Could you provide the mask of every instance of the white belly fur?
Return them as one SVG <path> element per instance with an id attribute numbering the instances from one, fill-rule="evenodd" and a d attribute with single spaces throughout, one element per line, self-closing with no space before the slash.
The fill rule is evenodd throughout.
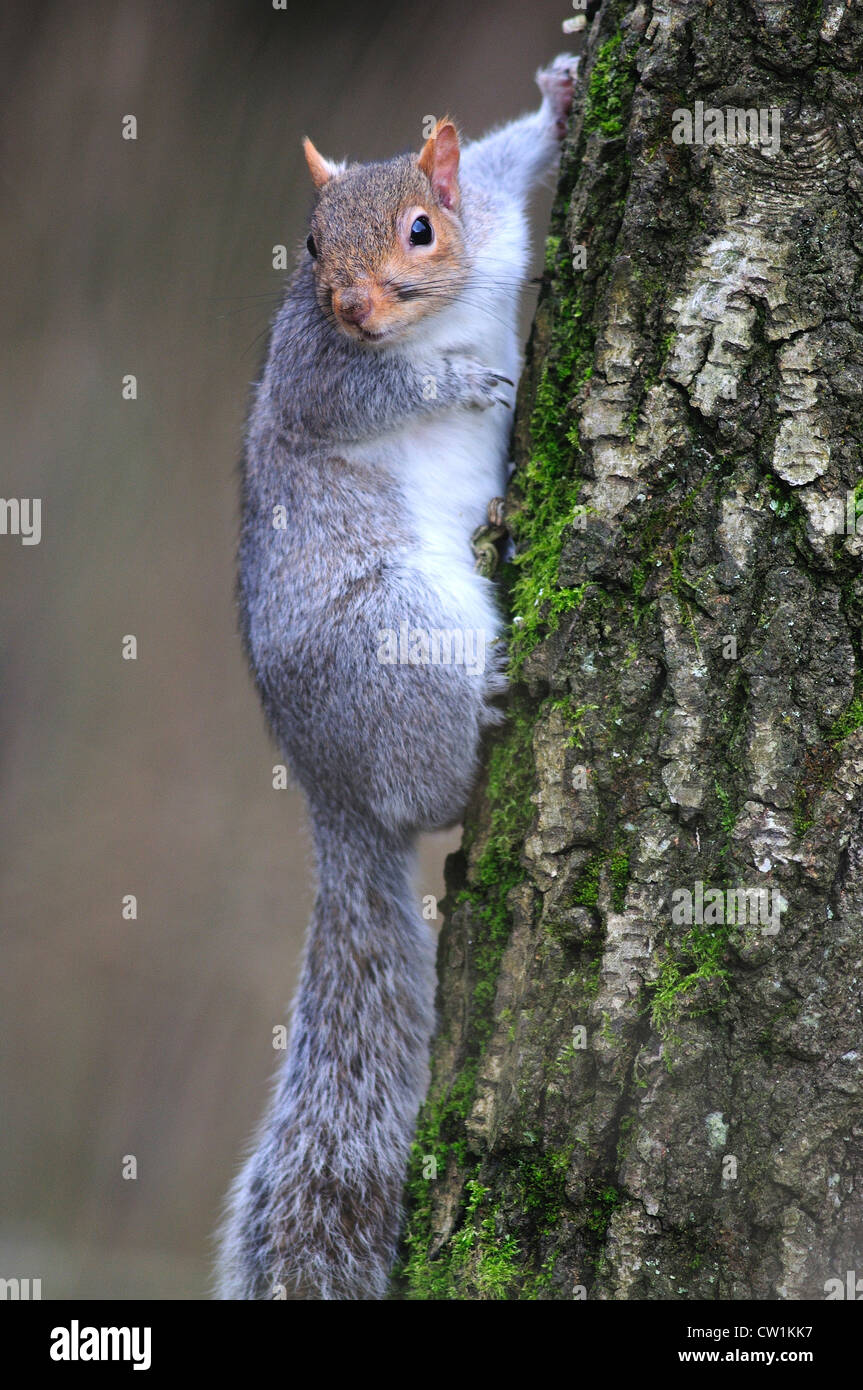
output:
<path id="1" fill-rule="evenodd" d="M 501 405 L 486 412 L 451 410 L 436 418 L 414 423 L 409 432 L 392 441 L 393 458 L 408 506 L 409 518 L 417 542 L 404 557 L 408 564 L 420 571 L 425 583 L 439 596 L 448 627 L 484 631 L 489 642 L 499 627 L 490 583 L 476 572 L 469 538 L 475 529 L 485 522 L 489 500 L 505 490 L 507 444 L 512 415 Z"/>
<path id="2" fill-rule="evenodd" d="M 469 538 L 475 529 L 486 522 L 489 501 L 505 493 L 512 410 L 496 403 L 485 410 L 459 407 L 418 419 L 387 439 L 387 451 L 394 473 L 403 489 L 417 545 L 405 557 L 442 601 L 448 627 L 484 632 L 489 643 L 501 628 L 491 583 L 476 572 Z M 416 356 L 420 362 L 431 353 L 457 351 L 469 353 L 491 369 L 517 381 L 520 368 L 516 297 L 503 294 L 493 316 L 478 312 L 475 305 L 455 305 L 427 323 Z M 500 394 L 514 404 L 514 389 L 502 384 Z"/>

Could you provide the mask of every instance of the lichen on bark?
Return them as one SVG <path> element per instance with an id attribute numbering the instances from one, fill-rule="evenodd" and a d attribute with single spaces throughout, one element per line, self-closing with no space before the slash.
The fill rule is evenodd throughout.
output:
<path id="1" fill-rule="evenodd" d="M 824 1297 L 825 1281 L 859 1265 L 863 1171 L 860 990 L 863 977 L 863 677 L 861 539 L 846 520 L 859 514 L 863 383 L 861 192 L 863 188 L 863 22 L 858 8 L 749 0 L 736 6 L 657 0 L 652 4 L 603 3 L 592 23 L 552 220 L 545 274 L 514 429 L 516 470 L 506 510 L 518 553 L 503 582 L 510 610 L 513 689 L 508 726 L 492 741 L 459 852 L 448 864 L 447 918 L 440 945 L 440 1027 L 409 1185 L 407 1238 L 393 1296 L 410 1298 L 693 1299 Z M 675 145 L 672 114 L 699 101 L 716 108 L 780 109 L 782 142 L 773 156 L 749 145 Z M 783 906 L 778 932 L 734 919 L 679 924 L 671 910 L 675 892 L 767 888 Z"/>

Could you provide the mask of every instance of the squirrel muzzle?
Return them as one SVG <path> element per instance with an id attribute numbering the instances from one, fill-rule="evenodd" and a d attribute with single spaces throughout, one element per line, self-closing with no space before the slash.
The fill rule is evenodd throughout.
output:
<path id="1" fill-rule="evenodd" d="M 355 285 L 344 289 L 335 290 L 333 294 L 333 310 L 342 322 L 351 326 L 362 327 L 372 315 L 375 306 L 371 288 L 364 285 Z"/>

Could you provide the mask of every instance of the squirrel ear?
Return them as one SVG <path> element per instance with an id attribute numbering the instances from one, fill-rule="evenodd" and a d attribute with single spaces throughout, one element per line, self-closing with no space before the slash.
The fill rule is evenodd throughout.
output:
<path id="1" fill-rule="evenodd" d="M 334 175 L 340 171 L 340 166 L 324 158 L 318 151 L 309 138 L 305 137 L 303 141 L 303 149 L 311 176 L 316 188 L 322 188 Z"/>
<path id="2" fill-rule="evenodd" d="M 419 157 L 419 166 L 429 179 L 435 194 L 444 207 L 453 208 L 458 205 L 459 195 L 457 176 L 459 160 L 459 140 L 456 127 L 448 117 L 437 122 L 434 133 L 426 142 Z"/>

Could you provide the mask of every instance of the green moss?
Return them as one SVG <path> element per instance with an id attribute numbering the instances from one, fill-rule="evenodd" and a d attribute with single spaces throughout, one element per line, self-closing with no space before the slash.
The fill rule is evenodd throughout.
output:
<path id="1" fill-rule="evenodd" d="M 641 289 L 643 301 L 648 306 L 653 303 L 667 286 L 667 278 L 657 270 L 646 268 L 640 265 L 635 265 L 631 272 L 632 279 Z"/>
<path id="2" fill-rule="evenodd" d="M 539 1154 L 529 1153 L 519 1158 L 514 1166 L 514 1176 L 517 1187 L 519 1205 L 524 1212 L 532 1217 L 540 1234 L 549 1234 L 558 1223 L 565 1201 L 565 1185 L 573 1149 L 572 1145 L 562 1150 Z"/>
<path id="3" fill-rule="evenodd" d="M 596 907 L 598 900 L 602 868 L 605 861 L 605 856 L 604 852 L 598 852 L 590 857 L 583 866 L 573 886 L 570 901 L 573 906 Z"/>
<path id="4" fill-rule="evenodd" d="M 421 1252 L 418 1260 L 414 1237 L 408 1236 L 408 1246 L 411 1252 L 406 1271 L 409 1281 L 408 1296 L 410 1300 L 444 1300 L 475 1297 L 488 1300 L 504 1299 L 520 1273 L 516 1260 L 520 1250 L 514 1237 L 499 1238 L 496 1210 L 486 1210 L 490 1191 L 474 1175 L 465 1185 L 466 1199 L 463 1222 L 438 1260 L 429 1263 Z"/>
<path id="5" fill-rule="evenodd" d="M 846 738 L 863 726 L 863 673 L 857 672 L 854 683 L 854 693 L 848 705 L 834 721 L 827 737 L 825 744 L 811 748 L 805 754 L 802 772 L 796 784 L 792 808 L 795 833 L 800 837 L 806 834 L 815 819 L 815 804 L 832 780 L 841 755 L 840 748 Z"/>
<path id="6" fill-rule="evenodd" d="M 723 962 L 731 927 L 725 923 L 712 926 L 694 924 L 685 934 L 679 944 L 676 956 L 669 956 L 663 961 L 652 998 L 651 1017 L 654 1026 L 668 1037 L 674 1025 L 687 1011 L 691 1017 L 701 1011 L 691 1009 L 689 998 L 704 982 L 720 982 L 725 989 L 729 972 Z"/>
<path id="7" fill-rule="evenodd" d="M 442 1171 L 451 1152 L 459 1165 L 463 1166 L 466 1159 L 465 1122 L 474 1098 L 478 1062 L 471 1058 L 446 1092 L 429 1100 L 421 1111 L 411 1154 L 407 1188 L 412 1218 L 405 1239 L 405 1259 L 395 1278 L 404 1281 L 408 1299 L 438 1299 L 449 1297 L 450 1276 L 447 1261 L 429 1261 L 428 1252 L 432 1237 L 432 1179 L 422 1176 L 427 1154 L 433 1156 Z"/>
<path id="8" fill-rule="evenodd" d="M 425 1299 L 498 1301 L 508 1298 L 537 1299 L 550 1287 L 557 1257 L 554 1253 L 545 1260 L 537 1273 L 526 1271 L 521 1256 L 521 1248 L 515 1236 L 501 1234 L 505 1220 L 500 1205 L 490 1205 L 491 1192 L 476 1174 L 465 1183 L 465 1203 L 462 1221 L 437 1261 L 412 1270 L 411 1299 Z M 544 1233 L 550 1231 L 558 1217 L 564 1200 L 563 1191 L 571 1150 L 530 1161 L 520 1160 L 516 1174 L 524 1210 L 539 1215 Z"/>
<path id="9" fill-rule="evenodd" d="M 465 1041 L 466 1060 L 453 1085 L 442 1096 L 432 1091 L 420 1114 L 408 1180 L 409 1223 L 406 1238 L 407 1258 L 402 1271 L 409 1298 L 454 1298 L 448 1255 L 430 1259 L 432 1239 L 432 1194 L 429 1181 L 422 1178 L 423 1155 L 432 1154 L 441 1166 L 450 1159 L 464 1170 L 469 1158 L 464 1125 L 474 1099 L 479 1060 L 492 1029 L 497 979 L 511 924 L 507 901 L 508 893 L 525 877 L 520 852 L 535 810 L 530 800 L 535 778 L 532 737 L 536 714 L 523 695 L 515 694 L 508 724 L 491 749 L 488 757 L 486 799 L 490 809 L 490 825 L 468 889 L 459 894 L 456 902 L 470 904 L 472 941 L 470 961 L 475 980 L 469 1024 Z"/>
<path id="10" fill-rule="evenodd" d="M 730 836 L 734 829 L 736 822 L 736 814 L 731 804 L 730 794 L 724 790 L 717 781 L 715 785 L 716 794 L 722 808 L 719 820 L 720 827 L 726 836 Z"/>
<path id="11" fill-rule="evenodd" d="M 606 136 L 613 137 L 622 135 L 636 79 L 635 66 L 635 51 L 624 49 L 621 33 L 617 33 L 600 48 L 591 73 L 585 109 L 584 127 L 587 132 L 600 131 Z"/>
<path id="12" fill-rule="evenodd" d="M 848 707 L 835 721 L 830 731 L 830 741 L 835 745 L 839 744 L 853 732 L 863 725 L 863 695 L 856 693 Z"/>
<path id="13" fill-rule="evenodd" d="M 601 972 L 603 960 L 603 951 L 599 949 L 585 967 L 579 981 L 581 991 L 586 1002 L 590 1002 L 598 996 L 601 982 Z"/>
<path id="14" fill-rule="evenodd" d="M 619 1124 L 616 1151 L 619 1166 L 624 1163 L 631 1133 L 637 1122 L 634 1115 L 625 1115 Z"/>
<path id="15" fill-rule="evenodd" d="M 692 542 L 692 531 L 680 533 L 681 520 L 697 502 L 699 493 L 708 482 L 706 478 L 698 487 L 690 489 L 683 497 L 676 496 L 668 504 L 655 507 L 650 516 L 626 527 L 627 541 L 636 556 L 629 580 L 633 598 L 628 614 L 637 627 L 659 595 L 667 591 L 673 592 L 680 602 L 684 618 L 689 622 L 698 647 L 688 597 L 699 598 L 697 585 L 684 576 L 683 567 L 685 555 Z M 675 479 L 672 488 L 675 494 L 679 491 L 680 483 Z"/>
<path id="16" fill-rule="evenodd" d="M 487 796 L 491 809 L 490 831 L 475 870 L 473 887 L 460 895 L 462 901 L 472 901 L 479 928 L 474 935 L 473 963 L 478 979 L 474 989 L 473 1032 L 475 1042 L 484 1042 L 492 1028 L 492 1010 L 500 962 L 511 927 L 506 896 L 524 877 L 521 848 L 534 813 L 530 797 L 533 788 L 535 773 L 532 751 L 532 736 L 535 716 L 522 706 L 515 709 L 505 735 L 493 748 L 489 757 Z"/>
<path id="17" fill-rule="evenodd" d="M 808 553 L 807 527 L 808 519 L 804 508 L 793 487 L 770 473 L 764 480 L 768 494 L 768 508 L 786 527 L 792 540 L 804 553 Z M 768 459 L 773 454 L 766 451 L 772 451 L 775 435 L 774 431 L 774 438 L 762 438 L 762 451 Z M 839 548 L 842 544 L 842 537 L 836 536 L 833 541 Z"/>
<path id="18" fill-rule="evenodd" d="M 592 704 L 575 705 L 572 696 L 566 696 L 551 701 L 551 707 L 561 711 L 564 717 L 572 726 L 572 732 L 567 741 L 567 746 L 581 748 L 584 743 L 584 718 L 587 713 L 598 710 L 599 706 Z"/>
<path id="19" fill-rule="evenodd" d="M 512 1237 L 499 1239 L 500 1210 L 484 1211 L 488 1193 L 480 1181 L 480 1165 L 468 1147 L 464 1126 L 474 1099 L 479 1062 L 491 1028 L 497 974 L 510 929 L 506 895 L 524 875 L 519 855 L 533 812 L 530 796 L 535 778 L 531 741 L 535 715 L 516 697 L 513 721 L 489 754 L 487 797 L 491 807 L 489 831 L 469 888 L 458 897 L 471 905 L 472 965 L 477 975 L 467 1044 L 471 1056 L 447 1092 L 431 1096 L 421 1113 L 412 1153 L 408 1191 L 410 1218 L 400 1279 L 408 1299 L 501 1298 L 517 1286 L 519 1297 L 538 1298 L 550 1281 L 552 1265 L 535 1274 L 516 1265 L 520 1247 Z M 528 1215 L 539 1232 L 550 1230 L 562 1208 L 571 1149 L 546 1154 L 520 1153 L 513 1161 L 510 1183 L 514 1208 Z M 422 1175 L 427 1155 L 434 1156 L 440 1169 L 453 1164 L 465 1172 L 463 1217 L 453 1238 L 433 1259 L 433 1183 Z"/>
<path id="20" fill-rule="evenodd" d="M 532 1280 L 527 1282 L 521 1295 L 522 1300 L 535 1300 L 541 1297 L 543 1293 L 553 1285 L 553 1277 L 558 1259 L 558 1252 L 552 1252 L 544 1261 L 539 1272 Z"/>
<path id="21" fill-rule="evenodd" d="M 451 1240 L 452 1256 L 450 1270 L 454 1285 L 460 1285 L 465 1291 L 461 1296 L 474 1296 L 486 1300 L 500 1300 L 505 1298 L 520 1272 L 515 1261 L 520 1252 L 517 1243 L 512 1236 L 500 1237 L 497 1228 L 497 1211 L 491 1210 L 480 1217 L 481 1208 L 487 1207 L 490 1190 L 482 1185 L 478 1179 L 471 1179 L 467 1184 L 468 1199 L 464 1223 Z"/>
<path id="22" fill-rule="evenodd" d="M 545 253 L 545 266 L 546 272 L 550 275 L 554 273 L 562 239 L 559 235 L 550 235 L 546 238 Z"/>
<path id="23" fill-rule="evenodd" d="M 599 1246 L 604 1245 L 609 1225 L 613 1215 L 621 1203 L 621 1198 L 616 1188 L 610 1185 L 606 1185 L 593 1191 L 588 1200 L 588 1214 L 586 1224 L 588 1229 L 597 1240 Z"/>
<path id="24" fill-rule="evenodd" d="M 616 912 L 624 911 L 626 894 L 630 875 L 630 853 L 622 844 L 622 835 L 618 829 L 614 839 L 615 848 L 610 854 L 607 849 L 599 849 L 587 859 L 580 870 L 569 895 L 569 906 L 597 907 L 598 903 L 603 871 L 607 870 L 612 906 Z"/>
<path id="25" fill-rule="evenodd" d="M 769 496 L 768 506 L 772 513 L 780 520 L 784 520 L 793 514 L 794 505 L 790 496 L 783 489 L 777 479 L 768 474 L 765 481 Z"/>
<path id="26" fill-rule="evenodd" d="M 687 532 L 678 538 L 671 552 L 671 565 L 670 588 L 679 597 L 684 578 L 682 572 L 682 563 L 684 551 L 692 543 L 692 532 Z"/>
<path id="27" fill-rule="evenodd" d="M 570 399 L 589 377 L 592 370 L 593 334 L 581 321 L 581 304 L 573 289 L 572 274 L 563 261 L 556 285 L 555 327 L 536 393 L 530 424 L 530 455 L 518 479 L 524 501 L 513 520 L 512 528 L 519 549 L 512 563 L 510 602 L 514 617 L 510 643 L 511 675 L 517 675 L 525 658 L 542 636 L 558 627 L 561 616 L 579 603 L 586 586 L 566 587 L 558 583 L 559 564 L 564 540 L 573 524 L 581 485 L 573 467 L 579 442 L 566 423 Z"/>
<path id="28" fill-rule="evenodd" d="M 634 442 L 641 410 L 648 394 L 659 378 L 661 372 L 665 365 L 675 335 L 672 331 L 663 338 L 653 364 L 644 374 L 638 396 L 625 419 L 629 441 Z M 659 275 L 649 275 L 635 268 L 632 273 L 633 279 L 640 285 L 644 304 L 648 306 L 658 297 L 667 284 L 666 279 Z"/>
<path id="29" fill-rule="evenodd" d="M 795 834 L 802 839 L 814 822 L 814 815 L 806 791 L 802 788 L 798 787 L 795 792 L 793 807 L 793 822 Z"/>
<path id="30" fill-rule="evenodd" d="M 720 860 L 724 861 L 730 858 L 732 850 L 732 836 L 737 820 L 737 815 L 732 803 L 730 794 L 715 780 L 714 785 L 717 798 L 720 804 L 720 812 L 718 824 L 723 837 L 723 842 L 719 852 Z"/>
<path id="31" fill-rule="evenodd" d="M 628 852 L 619 849 L 611 857 L 609 868 L 609 872 L 612 888 L 612 904 L 615 912 L 623 912 L 629 878 L 630 857 Z"/>
<path id="32" fill-rule="evenodd" d="M 563 585 L 559 578 L 560 558 L 575 518 L 580 489 L 578 470 L 580 446 L 577 424 L 573 423 L 572 403 L 592 376 L 595 338 L 590 295 L 614 249 L 614 225 L 623 213 L 628 165 L 622 152 L 615 169 L 611 160 L 607 173 L 618 183 L 611 201 L 585 210 L 584 224 L 592 227 L 589 279 L 574 273 L 566 239 L 566 207 L 556 205 L 551 234 L 546 245 L 547 282 L 537 319 L 551 322 L 530 418 L 529 456 L 516 477 L 523 501 L 511 520 L 517 552 L 505 576 L 513 619 L 510 641 L 511 676 L 518 675 L 527 656 L 544 636 L 557 629 L 562 617 L 581 602 L 587 585 Z M 620 133 L 635 85 L 635 49 L 623 43 L 619 33 L 600 48 L 589 82 L 585 128 Z"/>

